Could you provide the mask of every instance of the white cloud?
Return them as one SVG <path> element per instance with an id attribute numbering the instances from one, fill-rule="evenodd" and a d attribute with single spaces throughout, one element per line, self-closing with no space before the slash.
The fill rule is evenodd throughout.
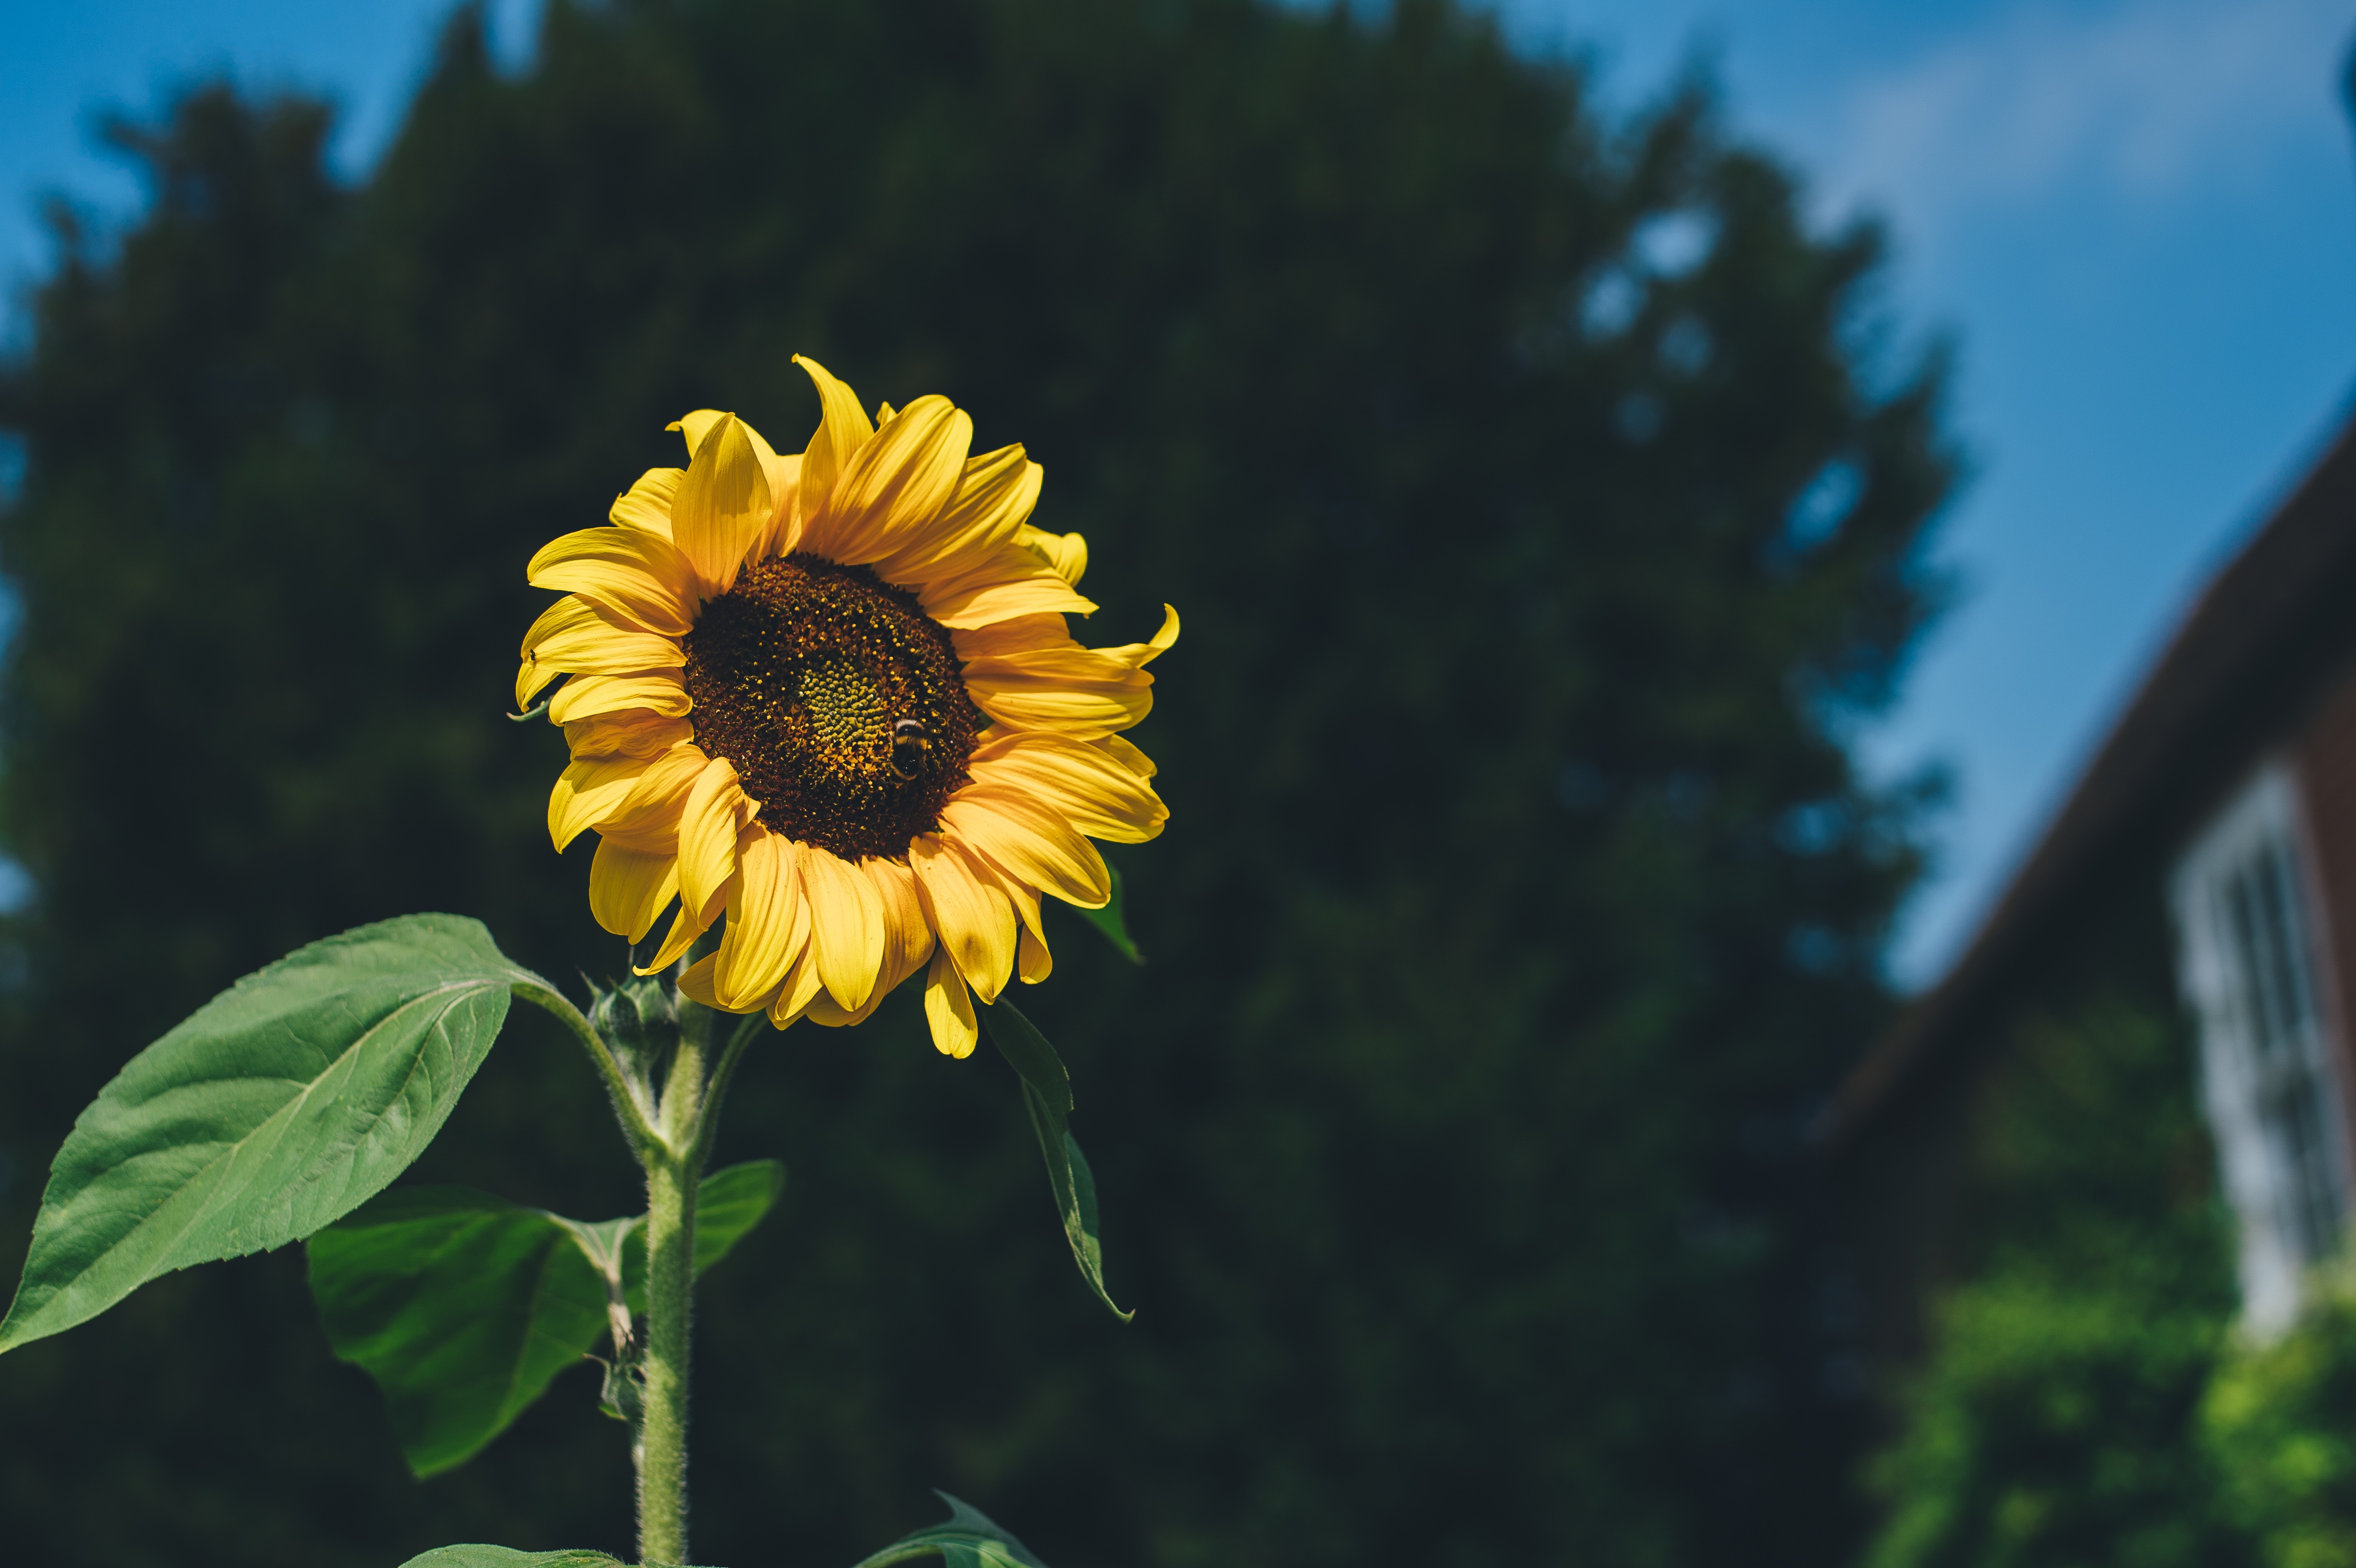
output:
<path id="1" fill-rule="evenodd" d="M 1917 233 L 1990 207 L 2015 206 L 2090 187 L 2139 200 L 2166 200 L 2195 186 L 2258 173 L 2291 144 L 2312 145 L 2319 133 L 2341 138 L 2337 80 L 2356 11 L 2344 0 L 2129 0 L 2086 11 L 2020 5 L 1901 65 L 1866 76 L 1845 95 L 1833 140 L 1818 161 L 1830 203 L 1842 208 L 1859 199 L 1896 210 Z"/>

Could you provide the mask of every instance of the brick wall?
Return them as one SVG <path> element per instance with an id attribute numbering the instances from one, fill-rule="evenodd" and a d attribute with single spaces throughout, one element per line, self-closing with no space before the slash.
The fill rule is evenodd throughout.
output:
<path id="1" fill-rule="evenodd" d="M 2320 1000 L 2342 1054 L 2340 1083 L 2351 1099 L 2349 1125 L 2356 1129 L 2356 1061 L 2348 1059 L 2351 1040 L 2356 1040 L 2356 664 L 2342 667 L 2297 737 L 2295 754 L 2314 875 L 2310 891 L 2319 908 L 2311 909 L 2318 940 Z"/>

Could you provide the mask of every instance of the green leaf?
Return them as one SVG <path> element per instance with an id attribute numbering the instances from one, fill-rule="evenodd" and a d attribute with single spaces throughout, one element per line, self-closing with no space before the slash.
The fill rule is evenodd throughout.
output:
<path id="1" fill-rule="evenodd" d="M 698 1277 L 723 1258 L 766 1215 L 784 1189 L 787 1174 L 783 1163 L 773 1159 L 742 1163 L 710 1174 L 699 1183 L 694 1271 Z M 633 1312 L 644 1311 L 645 1244 L 640 1215 L 622 1242 L 628 1303 Z"/>
<path id="2" fill-rule="evenodd" d="M 993 1041 L 1022 1076 L 1026 1105 L 1047 1167 L 1051 1188 L 1076 1264 L 1098 1298 L 1125 1323 L 1135 1316 L 1112 1301 L 1104 1284 L 1097 1197 L 1092 1174 L 1067 1127 L 1068 1115 L 1074 1104 L 1067 1071 L 1044 1036 L 1011 1002 L 1002 999 L 983 1008 L 980 1014 Z"/>
<path id="3" fill-rule="evenodd" d="M 937 1552 L 950 1568 L 1045 1568 L 1044 1564 L 1012 1535 L 980 1511 L 949 1494 L 935 1490 L 952 1511 L 949 1520 L 914 1531 L 856 1564 L 854 1568 L 879 1568 Z"/>
<path id="4" fill-rule="evenodd" d="M 1078 909 L 1077 912 L 1102 934 L 1122 956 L 1137 965 L 1146 961 L 1128 932 L 1125 917 L 1125 885 L 1119 870 L 1108 863 L 1111 890 L 1109 901 L 1099 909 Z"/>
<path id="5" fill-rule="evenodd" d="M 394 1189 L 314 1236 L 309 1244 L 310 1285 L 334 1354 L 369 1372 L 384 1394 L 389 1419 L 404 1457 L 421 1479 L 452 1468 L 477 1453 L 542 1394 L 556 1375 L 591 1353 L 609 1322 L 609 1277 L 630 1279 L 626 1298 L 633 1311 L 642 1307 L 643 1215 L 594 1223 L 573 1221 L 463 1186 Z M 697 1273 L 717 1262 L 764 1217 L 785 1184 L 784 1166 L 766 1159 L 715 1171 L 699 1185 Z"/>
<path id="6" fill-rule="evenodd" d="M 369 1372 L 382 1392 L 395 1438 L 413 1472 L 422 1479 L 456 1467 L 485 1446 L 595 1345 L 607 1322 L 607 1286 L 585 1249 L 559 1218 L 465 1187 L 420 1187 L 391 1190 L 309 1241 L 309 1282 L 334 1354 Z"/>
<path id="7" fill-rule="evenodd" d="M 416 915 L 374 924 L 311 944 L 237 984 L 135 1057 L 82 1114 L 52 1166 L 18 1291 L 0 1330 L 0 1351 L 59 1332 L 106 1310 L 144 1283 L 173 1270 L 276 1247 L 306 1236 L 359 1206 L 408 1168 L 438 1132 L 496 1039 L 516 983 L 545 984 L 503 957 L 477 921 L 445 915 Z"/>
<path id="8" fill-rule="evenodd" d="M 619 1560 L 603 1552 L 579 1549 L 530 1553 L 499 1546 L 474 1544 L 448 1546 L 429 1551 L 408 1561 L 401 1568 L 624 1568 Z"/>

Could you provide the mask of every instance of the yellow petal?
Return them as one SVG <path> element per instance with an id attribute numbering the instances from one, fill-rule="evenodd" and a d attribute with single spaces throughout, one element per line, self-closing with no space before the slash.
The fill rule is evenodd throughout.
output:
<path id="1" fill-rule="evenodd" d="M 736 852 L 739 835 L 752 820 L 756 806 L 742 791 L 734 766 L 724 758 L 713 758 L 696 778 L 688 793 L 681 811 L 677 854 L 680 869 L 680 887 L 685 908 L 695 912 L 695 919 L 706 926 L 717 917 L 722 901 L 737 871 Z"/>
<path id="2" fill-rule="evenodd" d="M 825 997 L 818 974 L 815 955 L 806 944 L 769 1008 L 769 1015 L 775 1026 L 783 1029 L 797 1021 Z"/>
<path id="3" fill-rule="evenodd" d="M 692 707 L 678 670 L 672 669 L 626 676 L 575 676 L 552 699 L 549 717 L 556 724 L 566 727 L 577 721 L 631 709 L 646 709 L 659 717 L 682 718 Z"/>
<path id="4" fill-rule="evenodd" d="M 729 415 L 722 411 L 707 409 L 695 411 L 667 425 L 665 429 L 681 432 L 691 462 L 696 452 L 712 429 Z"/>
<path id="5" fill-rule="evenodd" d="M 650 762 L 619 807 L 597 823 L 598 830 L 608 839 L 622 839 L 629 848 L 676 855 L 678 824 L 689 791 L 708 764 L 708 758 L 694 743 L 682 743 Z"/>
<path id="6" fill-rule="evenodd" d="M 862 1021 L 879 998 L 871 997 L 870 1004 L 856 1013 L 843 1009 L 821 989 L 804 1008 L 801 1016 L 816 1025 L 830 1028 L 846 1027 Z"/>
<path id="7" fill-rule="evenodd" d="M 804 880 L 811 912 L 811 942 L 820 978 L 829 995 L 848 1012 L 864 1005 L 875 989 L 884 962 L 884 905 L 874 882 L 858 869 L 819 847 L 803 847 Z"/>
<path id="8" fill-rule="evenodd" d="M 684 718 L 667 718 L 643 709 L 630 709 L 574 721 L 563 727 L 571 757 L 576 761 L 605 756 L 625 755 L 652 758 L 691 738 L 691 727 Z"/>
<path id="9" fill-rule="evenodd" d="M 1085 574 L 1088 558 L 1086 539 L 1078 533 L 1056 534 L 1027 525 L 1018 531 L 1017 542 L 1038 557 L 1075 588 Z"/>
<path id="10" fill-rule="evenodd" d="M 553 846 L 561 853 L 578 834 L 616 812 L 651 763 L 651 760 L 625 754 L 572 763 L 562 772 L 551 793 L 547 818 Z"/>
<path id="11" fill-rule="evenodd" d="M 790 526 L 796 509 L 791 504 L 798 484 L 800 455 L 779 456 L 754 427 L 746 424 L 742 427 L 766 479 L 772 500 L 772 511 L 760 538 L 749 553 L 754 558 L 788 553 L 794 547 Z M 681 431 L 691 455 L 715 425 L 729 416 L 713 410 L 698 410 L 666 428 Z"/>
<path id="12" fill-rule="evenodd" d="M 682 972 L 677 983 L 678 992 L 706 1007 L 719 1008 L 713 985 L 713 974 L 716 964 L 716 954 L 708 954 Z"/>
<path id="13" fill-rule="evenodd" d="M 880 979 L 866 1002 L 855 1009 L 845 1009 L 822 991 L 807 1004 L 807 1018 L 825 1027 L 854 1027 L 874 1015 L 895 987 L 924 969 L 936 946 L 915 888 L 914 874 L 906 865 L 879 858 L 863 858 L 852 869 L 872 880 L 882 899 L 884 913 L 884 955 Z"/>
<path id="14" fill-rule="evenodd" d="M 969 674 L 965 682 L 969 694 L 992 722 L 1013 730 L 1058 731 L 1080 739 L 1092 739 L 1134 726 L 1151 711 L 1151 692 L 1146 686 L 1122 683 L 1093 683 L 1084 687 L 1050 678 L 1016 677 L 976 677 Z"/>
<path id="15" fill-rule="evenodd" d="M 944 836 L 925 835 L 911 843 L 910 862 L 925 917 L 938 939 L 938 954 L 945 954 L 986 1003 L 994 1002 L 1012 967 L 1016 945 L 1016 918 L 1011 904 L 991 876 L 978 870 L 959 846 Z"/>
<path id="16" fill-rule="evenodd" d="M 753 559 L 787 556 L 800 548 L 801 520 L 799 496 L 802 456 L 798 453 L 776 457 L 770 470 L 770 484 L 775 499 L 771 521 L 751 552 Z M 765 465 L 770 464 L 771 459 L 764 458 Z"/>
<path id="17" fill-rule="evenodd" d="M 873 880 L 884 904 L 887 940 L 884 990 L 895 987 L 924 965 L 934 948 L 934 938 L 917 895 L 913 870 L 905 863 L 880 859 L 861 860 L 860 869 Z"/>
<path id="18" fill-rule="evenodd" d="M 1014 800 L 969 790 L 953 798 L 941 813 L 944 834 L 1017 880 L 1084 908 L 1101 908 L 1110 898 L 1109 876 L 1096 848 L 1066 820 L 1029 801 Z"/>
<path id="19" fill-rule="evenodd" d="M 953 577 L 928 581 L 918 587 L 919 604 L 930 618 L 952 629 L 980 626 L 1022 615 L 1046 613 L 1091 614 L 1098 606 L 1075 592 L 1067 582 L 1034 555 L 1017 545 L 1008 545 L 972 570 Z"/>
<path id="20" fill-rule="evenodd" d="M 995 802 L 1004 798 L 1031 804 L 1090 837 L 1115 842 L 1141 842 L 1158 835 L 1167 818 L 1167 808 L 1139 773 L 1113 756 L 1093 745 L 1054 733 L 1021 731 L 985 741 L 968 761 L 972 782 L 957 797 Z"/>
<path id="21" fill-rule="evenodd" d="M 698 923 L 693 912 L 682 902 L 660 947 L 648 962 L 641 965 L 634 965 L 634 972 L 641 976 L 652 975 L 666 969 L 680 959 L 709 926 L 709 921 Z M 734 889 L 733 883 L 724 892 L 733 897 Z"/>
<path id="22" fill-rule="evenodd" d="M 704 597 L 717 596 L 730 589 L 751 546 L 765 533 L 771 520 L 774 503 L 767 476 L 748 428 L 730 414 L 712 424 L 701 440 L 672 508 L 672 540 L 694 568 Z"/>
<path id="23" fill-rule="evenodd" d="M 952 642 L 960 660 L 971 660 L 1052 649 L 1079 647 L 1068 634 L 1066 615 L 1044 613 L 1019 616 L 977 627 L 953 630 Z"/>
<path id="24" fill-rule="evenodd" d="M 617 497 L 609 511 L 610 520 L 617 526 L 648 533 L 667 542 L 672 540 L 671 507 L 686 472 L 677 468 L 659 468 L 647 471 L 628 490 Z"/>
<path id="25" fill-rule="evenodd" d="M 1017 975 L 1025 984 L 1036 984 L 1049 977 L 1052 971 L 1052 957 L 1042 933 L 1026 923 L 1020 933 L 1017 958 Z"/>
<path id="26" fill-rule="evenodd" d="M 1120 735 L 1106 735 L 1087 743 L 1101 751 L 1141 779 L 1151 779 L 1159 771 L 1151 759 L 1132 743 Z"/>
<path id="27" fill-rule="evenodd" d="M 603 928 L 634 944 L 643 939 L 677 892 L 680 882 L 675 857 L 628 848 L 611 839 L 601 840 L 592 865 L 589 893 L 592 913 Z"/>
<path id="28" fill-rule="evenodd" d="M 892 417 L 852 456 L 836 483 L 827 510 L 806 522 L 805 547 L 844 564 L 866 564 L 888 555 L 918 539 L 930 538 L 938 516 L 958 486 L 971 436 L 971 419 L 941 396 L 921 397 Z"/>
<path id="29" fill-rule="evenodd" d="M 1049 976 L 1053 965 L 1041 919 L 1041 900 L 1039 892 L 984 860 L 969 860 L 978 877 L 1004 894 L 1018 921 L 1018 939 L 1014 973 L 1025 982 L 1034 984 Z"/>
<path id="30" fill-rule="evenodd" d="M 1066 637 L 1060 644 L 1003 653 L 980 655 L 968 657 L 963 673 L 968 681 L 977 678 L 995 680 L 1011 687 L 1063 685 L 1146 687 L 1152 678 L 1109 651 L 1087 648 Z"/>
<path id="31" fill-rule="evenodd" d="M 1128 664 L 1130 667 L 1140 669 L 1173 645 L 1180 634 L 1180 620 L 1175 608 L 1165 603 L 1165 619 L 1162 625 L 1147 643 L 1119 645 L 1095 650 L 1100 655 Z"/>
<path id="32" fill-rule="evenodd" d="M 755 824 L 744 832 L 738 848 L 742 881 L 729 909 L 728 927 L 717 950 L 712 983 L 719 1008 L 742 1013 L 768 1006 L 809 937 L 810 917 L 800 875 L 805 854 L 795 843 Z"/>
<path id="33" fill-rule="evenodd" d="M 876 573 L 887 581 L 904 584 L 956 575 L 978 566 L 1015 539 L 1037 501 L 1044 476 L 1041 466 L 1029 461 L 1019 444 L 968 458 L 957 490 L 932 528 L 874 563 Z"/>
<path id="34" fill-rule="evenodd" d="M 937 950 L 930 965 L 925 997 L 926 1014 L 933 1040 L 940 1053 L 958 1060 L 969 1056 L 978 1042 L 978 1028 L 970 997 L 946 947 Z"/>
<path id="35" fill-rule="evenodd" d="M 799 514 L 806 530 L 814 520 L 825 515 L 835 485 L 859 449 L 873 437 L 873 428 L 862 410 L 855 393 L 812 359 L 798 355 L 793 361 L 806 369 L 817 389 L 821 401 L 821 422 L 804 453 L 800 471 Z"/>
<path id="36" fill-rule="evenodd" d="M 1165 604 L 1165 619 L 1160 630 L 1148 642 L 1097 648 L 1085 647 L 1062 633 L 1063 616 L 1027 616 L 985 627 L 953 633 L 953 642 L 965 665 L 966 678 L 1027 677 L 1072 683 L 1151 684 L 1151 677 L 1141 676 L 1142 668 L 1174 644 L 1180 632 L 1176 611 Z"/>
<path id="37" fill-rule="evenodd" d="M 691 629 L 697 586 L 691 563 L 663 537 L 637 528 L 607 527 L 579 530 L 555 539 L 537 552 L 528 566 L 528 580 L 535 586 L 576 593 L 601 605 L 639 629 L 676 637 Z"/>
<path id="38" fill-rule="evenodd" d="M 553 603 L 527 632 L 517 687 L 519 707 L 525 706 L 542 687 L 562 674 L 624 675 L 679 664 L 682 656 L 679 643 L 670 638 L 625 626 L 607 610 L 573 595 Z"/>

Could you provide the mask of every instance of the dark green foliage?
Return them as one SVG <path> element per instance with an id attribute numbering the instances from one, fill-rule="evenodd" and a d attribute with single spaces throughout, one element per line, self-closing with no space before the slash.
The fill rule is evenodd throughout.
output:
<path id="1" fill-rule="evenodd" d="M 587 1225 L 466 1187 L 414 1185 L 382 1194 L 307 1242 L 308 1281 L 327 1340 L 337 1357 L 367 1371 L 382 1390 L 393 1436 L 413 1471 L 426 1477 L 464 1463 L 494 1439 L 608 1334 L 611 1283 L 620 1283 L 627 1309 L 643 1313 L 646 1265 L 643 1215 Z M 726 1255 L 766 1214 L 784 1187 L 785 1168 L 776 1161 L 754 1161 L 712 1173 L 699 1184 L 695 1263 L 697 1275 Z"/>
<path id="2" fill-rule="evenodd" d="M 894 1543 L 863 1560 L 856 1568 L 882 1568 L 882 1564 L 904 1562 L 916 1556 L 940 1555 L 948 1568 L 1045 1568 L 1015 1537 L 979 1510 L 947 1493 L 937 1493 L 951 1509 L 951 1519 L 911 1532 Z"/>
<path id="3" fill-rule="evenodd" d="M 607 1291 L 596 1267 L 557 1217 L 461 1186 L 437 1185 L 397 1188 L 311 1239 L 305 1250 L 321 1326 L 337 1357 L 369 1371 L 384 1392 L 387 1418 L 404 1457 L 421 1478 L 449 1469 L 479 1451 L 594 1346 L 607 1325 Z"/>
<path id="4" fill-rule="evenodd" d="M 1985 1230 L 1985 1271 L 1951 1293 L 1939 1315 L 1936 1349 L 1912 1396 L 1907 1435 L 1875 1468 L 1891 1511 L 1869 1560 L 1873 1568 L 2219 1568 L 2248 1561 L 2246 1540 L 2220 1509 L 2217 1470 L 2203 1445 L 2201 1404 L 2225 1351 L 2234 1297 L 2223 1218 L 2192 1095 L 2190 1040 L 2174 1012 L 2133 991 L 2104 990 L 2060 1016 L 2033 1008 L 2012 1025 L 1973 1112 L 1972 1183 Z"/>
<path id="5" fill-rule="evenodd" d="M 1013 1072 L 933 1055 L 909 997 L 848 1034 L 803 1027 L 760 1048 L 730 1105 L 723 1157 L 785 1154 L 796 1189 L 705 1295 L 698 1335 L 697 1556 L 716 1563 L 848 1561 L 922 1520 L 927 1484 L 979 1499 L 1057 1563 L 1492 1565 L 1560 1556 L 1621 1565 L 1836 1561 L 1847 1539 L 1848 1406 L 1827 1393 L 1802 1127 L 1809 1103 L 1885 1015 L 1874 955 L 1913 860 L 1911 795 L 1868 789 L 1845 751 L 1856 716 L 1885 696 L 1926 609 L 1917 544 L 1948 482 L 1933 371 L 1868 356 L 1874 236 L 1806 232 L 1787 175 L 1724 137 L 1697 92 L 1622 126 L 1596 116 L 1576 75 L 1511 59 L 1486 27 L 1425 3 L 1378 27 L 1215 0 L 557 1 L 535 70 L 500 79 L 463 21 L 382 170 L 348 193 L 319 173 L 320 112 L 202 91 L 134 143 L 156 191 L 120 251 L 68 253 L 0 403 L 28 459 L 0 550 L 24 610 L 5 691 L 5 841 L 35 876 L 0 1135 L 24 1174 L 127 1054 L 233 976 L 327 931 L 419 908 L 465 910 L 544 974 L 620 971 L 585 912 L 586 840 L 560 860 L 540 825 L 557 738 L 499 720 L 532 593 L 521 563 L 678 447 L 663 422 L 710 404 L 797 445 L 817 412 L 790 352 L 812 352 L 872 400 L 944 391 L 1047 465 L 1042 524 L 1089 536 L 1097 642 L 1141 636 L 1167 599 L 1187 618 L 1138 741 L 1162 763 L 1169 836 L 1120 856 L 1142 968 L 1063 918 L 1054 980 L 1022 999 L 1073 1067 L 1130 1326 L 1106 1317 L 1057 1248 Z M 26 1556 L 125 1564 L 385 1564 L 439 1541 L 626 1541 L 628 1462 L 584 1368 L 474 1461 L 420 1489 L 407 1479 L 367 1381 L 330 1360 L 285 1254 L 152 1285 L 105 1319 L 0 1361 L 0 1516 Z M 573 1214 L 638 1206 L 597 1084 L 554 1029 L 523 1019 L 419 1171 Z M 1643 273 L 1631 235 L 1682 213 L 1713 237 L 1690 272 Z M 1794 528 L 1794 504 L 1827 468 L 1858 481 L 1847 514 Z M 1615 278 L 1631 313 L 1585 308 Z"/>
<path id="6" fill-rule="evenodd" d="M 1024 1104 L 1045 1163 L 1057 1213 L 1078 1267 L 1098 1298 L 1124 1323 L 1133 1319 L 1135 1312 L 1120 1309 L 1105 1289 L 1098 1206 L 1092 1170 L 1067 1125 L 1074 1104 L 1068 1072 L 1051 1045 L 1011 1001 L 1002 997 L 980 1011 L 980 1025 L 1023 1079 Z"/>
<path id="7" fill-rule="evenodd" d="M 2343 1262 L 2295 1327 L 2276 1343 L 2247 1346 L 2228 1359 L 2208 1393 L 2204 1429 L 2223 1481 L 2224 1512 L 2257 1542 L 2255 1560 L 2266 1568 L 2346 1568 L 2356 1563 L 2356 1296 Z"/>

